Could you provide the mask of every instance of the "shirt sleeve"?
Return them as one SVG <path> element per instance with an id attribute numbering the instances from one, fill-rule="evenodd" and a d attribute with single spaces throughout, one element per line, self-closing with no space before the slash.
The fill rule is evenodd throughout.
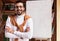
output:
<path id="1" fill-rule="evenodd" d="M 23 38 L 26 38 L 31 39 L 33 35 L 33 23 L 32 18 L 31 18 L 27 20 L 27 27 L 30 27 L 30 30 L 27 32 L 25 32 L 15 31 L 14 34 L 19 36 Z"/>
<path id="2" fill-rule="evenodd" d="M 15 35 L 8 32 L 5 32 L 5 37 L 8 38 L 19 38 L 19 37 Z"/>
<path id="3" fill-rule="evenodd" d="M 17 38 L 19 37 L 6 31 L 6 28 L 5 30 L 5 37 L 8 38 Z M 10 17 L 8 16 L 6 23 L 5 29 L 7 25 L 9 27 L 11 28 L 12 26 L 10 25 L 12 25 L 10 21 Z"/>
<path id="4" fill-rule="evenodd" d="M 10 17 L 8 16 L 6 23 L 6 24 L 5 28 L 7 26 L 11 28 L 11 26 Z"/>

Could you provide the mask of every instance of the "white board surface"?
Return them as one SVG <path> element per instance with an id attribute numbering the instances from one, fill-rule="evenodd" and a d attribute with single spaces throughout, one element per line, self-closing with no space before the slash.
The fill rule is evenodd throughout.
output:
<path id="1" fill-rule="evenodd" d="M 46 1 L 46 0 L 45 1 L 43 0 L 39 1 L 27 1 L 26 4 L 26 10 L 27 14 L 28 14 L 32 17 L 33 21 L 33 37 L 36 38 L 51 38 L 52 34 L 51 32 L 52 30 L 52 5 L 51 0 Z"/>

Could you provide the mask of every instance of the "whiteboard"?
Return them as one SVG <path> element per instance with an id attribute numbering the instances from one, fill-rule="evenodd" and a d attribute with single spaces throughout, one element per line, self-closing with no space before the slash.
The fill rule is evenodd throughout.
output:
<path id="1" fill-rule="evenodd" d="M 51 0 L 42 0 L 40 1 L 27 1 L 26 4 L 26 10 L 27 14 L 28 14 L 32 17 L 33 21 L 33 38 L 51 38 L 52 34 L 52 5 Z"/>

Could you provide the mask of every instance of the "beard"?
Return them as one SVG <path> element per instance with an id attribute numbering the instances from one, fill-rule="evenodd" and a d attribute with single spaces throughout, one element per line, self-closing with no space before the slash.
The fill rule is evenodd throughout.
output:
<path id="1" fill-rule="evenodd" d="M 23 14 L 24 11 L 18 11 L 14 14 L 16 15 L 20 15 Z"/>

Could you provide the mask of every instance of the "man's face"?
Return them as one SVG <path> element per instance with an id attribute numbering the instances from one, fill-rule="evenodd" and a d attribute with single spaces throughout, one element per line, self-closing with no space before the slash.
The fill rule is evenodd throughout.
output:
<path id="1" fill-rule="evenodd" d="M 24 11 L 25 9 L 23 5 L 23 3 L 19 2 L 21 3 L 17 3 L 15 6 L 15 10 L 16 14 L 17 14 L 21 15 Z"/>

